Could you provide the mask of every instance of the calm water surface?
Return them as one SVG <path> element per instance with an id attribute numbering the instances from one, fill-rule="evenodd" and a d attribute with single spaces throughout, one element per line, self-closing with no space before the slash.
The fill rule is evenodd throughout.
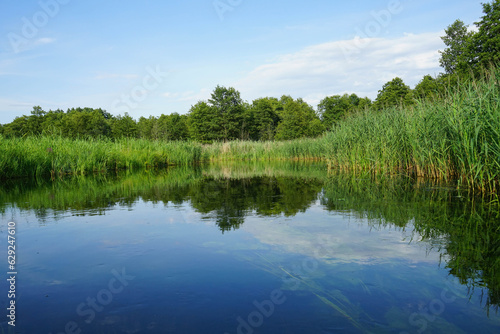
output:
<path id="1" fill-rule="evenodd" d="M 162 172 L 66 179 L 57 181 L 11 182 L 0 187 L 0 241 L 3 278 L 7 271 L 7 223 L 16 222 L 16 328 L 7 325 L 8 287 L 5 279 L 0 284 L 2 333 L 371 333 L 500 333 L 500 315 L 497 311 L 500 300 L 500 231 L 498 207 L 460 193 L 452 188 L 407 179 L 328 175 L 323 165 L 282 164 L 274 166 L 253 164 L 185 169 L 177 168 Z"/>

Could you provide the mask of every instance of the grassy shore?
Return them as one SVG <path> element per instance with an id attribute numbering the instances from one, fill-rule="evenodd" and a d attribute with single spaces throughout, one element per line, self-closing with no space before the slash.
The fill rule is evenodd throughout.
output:
<path id="1" fill-rule="evenodd" d="M 2 179 L 18 177 L 73 174 L 80 175 L 124 169 L 135 170 L 154 167 L 158 168 L 174 165 L 188 165 L 203 162 L 207 162 L 239 160 L 256 160 L 260 161 L 296 159 L 321 159 L 324 155 L 324 149 L 321 142 L 316 139 L 304 139 L 280 142 L 252 142 L 238 141 L 206 145 L 194 142 L 165 142 L 136 139 L 126 139 L 115 141 L 103 139 L 69 139 L 61 137 L 48 137 L 4 138 L 0 137 L 0 174 Z"/>
<path id="2" fill-rule="evenodd" d="M 320 138 L 275 142 L 255 142 L 237 141 L 207 145 L 194 142 L 165 142 L 136 139 L 125 139 L 114 141 L 103 139 L 80 139 L 76 140 L 59 137 L 0 138 L 0 178 L 73 174 L 81 175 L 122 169 L 135 170 L 173 165 L 187 165 L 206 162 L 291 160 L 304 160 L 319 159 L 327 161 L 331 169 L 344 170 L 352 172 L 402 174 L 446 180 L 457 180 L 466 187 L 488 192 L 498 192 L 500 185 L 500 70 L 495 70 L 485 79 L 465 84 L 449 92 L 445 98 L 417 102 L 414 106 L 406 108 L 394 108 L 376 112 L 370 111 L 359 113 L 340 122 L 333 130 Z"/>

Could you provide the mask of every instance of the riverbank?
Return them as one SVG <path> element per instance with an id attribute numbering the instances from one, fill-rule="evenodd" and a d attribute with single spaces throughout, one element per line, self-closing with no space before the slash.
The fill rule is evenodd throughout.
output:
<path id="1" fill-rule="evenodd" d="M 81 175 L 120 170 L 137 170 L 145 168 L 160 168 L 176 165 L 190 165 L 199 163 L 250 160 L 262 161 L 275 160 L 298 160 L 323 159 L 325 150 L 324 143 L 321 139 L 300 139 L 291 141 L 275 142 L 264 142 L 234 141 L 225 143 L 203 144 L 195 142 L 185 142 L 181 141 L 171 142 L 153 141 L 141 139 L 125 139 L 114 141 L 106 139 L 70 139 L 57 136 L 43 136 L 39 137 L 13 138 L 8 139 L 0 137 L 0 174 L 2 178 L 67 175 L 68 174 Z"/>
<path id="2" fill-rule="evenodd" d="M 141 139 L 123 139 L 114 141 L 109 139 L 70 139 L 57 136 L 45 136 L 18 138 L 0 138 L 0 178 L 60 176 L 69 174 L 82 175 L 120 170 L 138 170 L 146 168 L 161 168 L 173 165 L 190 165 L 209 162 L 294 160 L 325 160 L 331 169 L 378 174 L 403 174 L 416 177 L 424 177 L 449 181 L 458 180 L 458 185 L 484 192 L 497 192 L 500 188 L 500 70 L 492 72 L 485 80 L 463 84 L 448 93 L 446 97 L 433 100 L 417 101 L 415 105 L 410 107 L 361 112 L 338 123 L 331 132 L 319 138 L 261 142 L 241 141 L 207 144 L 179 141 L 173 142 L 153 141 Z"/>

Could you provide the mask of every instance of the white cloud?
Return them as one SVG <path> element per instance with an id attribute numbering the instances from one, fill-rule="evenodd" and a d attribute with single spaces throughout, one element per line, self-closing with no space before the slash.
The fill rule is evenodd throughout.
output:
<path id="1" fill-rule="evenodd" d="M 45 45 L 52 44 L 56 42 L 56 39 L 52 38 L 44 37 L 40 37 L 42 38 L 32 39 L 22 38 L 16 43 L 10 45 L 10 48 L 12 48 L 12 54 L 17 54 L 20 52 L 30 51 L 37 48 Z"/>
<path id="2" fill-rule="evenodd" d="M 440 37 L 443 31 L 431 33 L 419 34 L 406 34 L 401 37 L 393 39 L 383 38 L 361 38 L 357 37 L 351 40 L 335 41 L 311 46 L 292 54 L 287 54 L 280 57 L 273 62 L 259 66 L 242 79 L 235 83 L 235 87 L 242 92 L 245 98 L 250 100 L 264 96 L 274 96 L 278 97 L 285 94 L 303 98 L 314 106 L 325 96 L 349 92 L 364 96 L 375 98 L 379 89 L 387 82 L 397 76 L 401 77 L 407 84 L 413 87 L 426 74 L 434 75 L 440 72 L 438 51 L 444 47 Z"/>
<path id="3" fill-rule="evenodd" d="M 41 45 L 53 43 L 56 41 L 54 38 L 40 38 L 34 41 L 35 46 L 36 45 Z"/>
<path id="4" fill-rule="evenodd" d="M 422 237 L 412 229 L 411 223 L 404 229 L 388 226 L 378 226 L 376 222 L 369 222 L 365 219 L 357 219 L 346 213 L 332 213 L 325 215 L 322 207 L 312 206 L 308 212 L 291 217 L 265 218 L 247 217 L 241 229 L 251 234 L 262 243 L 275 247 L 289 253 L 301 254 L 310 257 L 316 258 L 331 264 L 340 263 L 375 264 L 391 262 L 398 259 L 413 263 L 439 263 L 439 252 L 429 252 L 431 246 L 426 242 L 416 242 L 422 241 Z"/>

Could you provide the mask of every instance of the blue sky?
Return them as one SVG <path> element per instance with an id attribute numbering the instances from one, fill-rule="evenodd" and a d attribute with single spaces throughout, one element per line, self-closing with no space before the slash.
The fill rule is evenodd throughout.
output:
<path id="1" fill-rule="evenodd" d="M 349 1 L 243 0 L 139 1 L 49 0 L 3 0 L 0 4 L 0 123 L 10 122 L 17 116 L 30 113 L 33 106 L 40 105 L 44 110 L 77 107 L 103 108 L 115 115 L 127 112 L 133 117 L 188 112 L 191 105 L 209 98 L 212 90 L 218 85 L 235 87 L 247 101 L 266 96 L 279 97 L 284 94 L 301 97 L 314 106 L 325 96 L 349 92 L 374 98 L 384 83 L 399 75 L 412 88 L 426 74 L 437 75 L 440 71 L 437 50 L 445 48 L 439 37 L 447 26 L 458 18 L 471 25 L 482 16 L 481 1 L 471 0 L 373 0 Z"/>

